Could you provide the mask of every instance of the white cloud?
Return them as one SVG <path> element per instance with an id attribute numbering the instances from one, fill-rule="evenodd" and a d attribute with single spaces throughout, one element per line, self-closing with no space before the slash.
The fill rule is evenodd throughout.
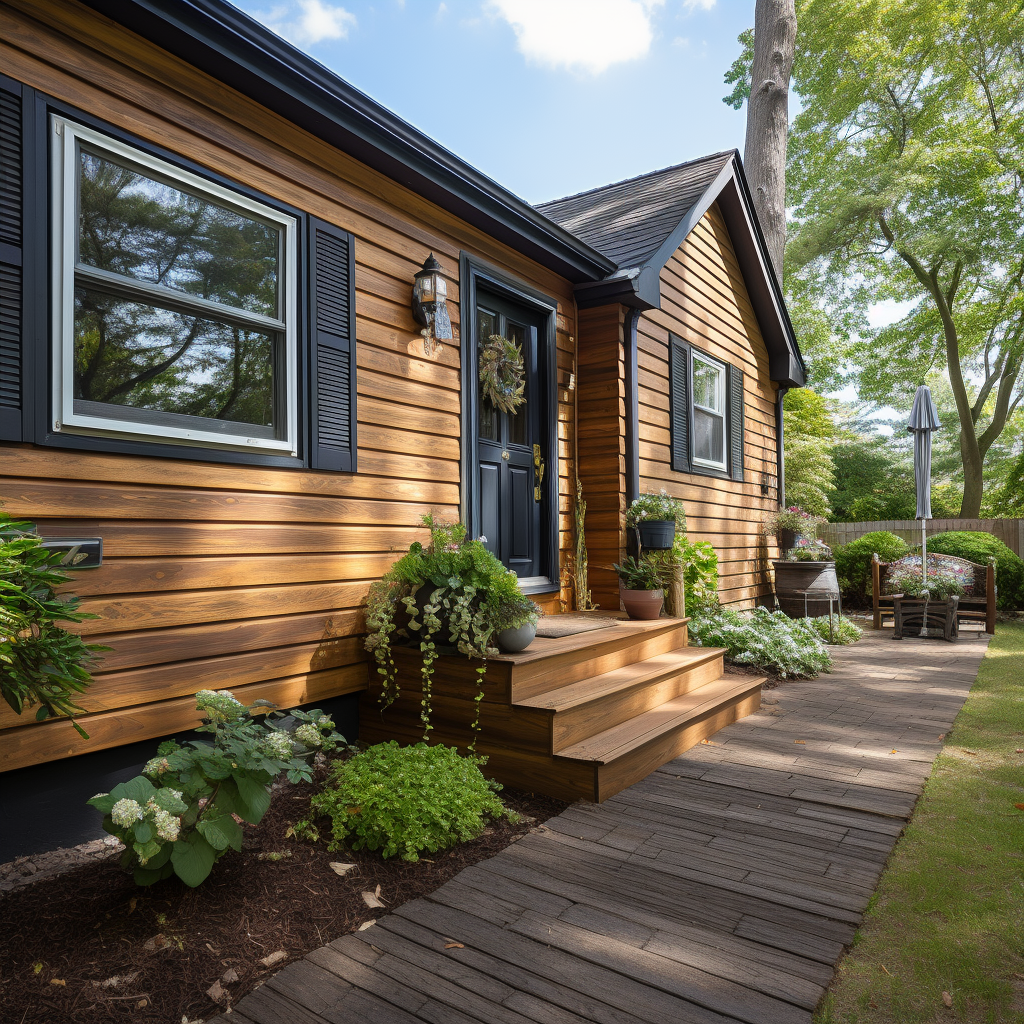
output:
<path id="1" fill-rule="evenodd" d="M 704 10 L 711 10 L 716 4 L 716 0 L 684 0 L 684 7 L 687 13 L 692 12 L 697 9 Z"/>
<path id="2" fill-rule="evenodd" d="M 296 5 L 276 6 L 265 16 L 258 15 L 273 31 L 299 45 L 312 45 L 328 40 L 347 38 L 351 28 L 356 27 L 357 17 L 343 7 L 317 0 L 298 0 Z"/>
<path id="3" fill-rule="evenodd" d="M 612 65 L 641 58 L 648 53 L 653 39 L 651 13 L 665 0 L 491 0 L 490 9 L 509 23 L 515 32 L 519 51 L 529 60 L 548 67 L 578 70 L 597 75 Z"/>

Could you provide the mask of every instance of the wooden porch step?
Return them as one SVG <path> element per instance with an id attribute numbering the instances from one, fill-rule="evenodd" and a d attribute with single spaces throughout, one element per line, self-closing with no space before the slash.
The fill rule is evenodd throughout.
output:
<path id="1" fill-rule="evenodd" d="M 661 619 L 645 622 L 616 620 L 606 628 L 558 639 L 537 638 L 524 653 L 493 658 L 494 663 L 508 662 L 510 669 L 510 696 L 512 703 L 517 704 L 543 693 L 613 671 L 686 646 L 687 642 L 687 619 Z"/>
<path id="2" fill-rule="evenodd" d="M 654 770 L 729 724 L 758 710 L 764 678 L 721 676 L 716 679 L 633 718 L 564 748 L 554 755 L 556 761 L 567 761 L 594 765 L 596 772 L 596 800 L 601 801 L 645 777 Z"/>
<path id="3" fill-rule="evenodd" d="M 683 647 L 515 702 L 515 707 L 551 713 L 552 752 L 557 752 L 592 735 L 632 719 L 719 677 L 723 669 L 723 649 Z"/>

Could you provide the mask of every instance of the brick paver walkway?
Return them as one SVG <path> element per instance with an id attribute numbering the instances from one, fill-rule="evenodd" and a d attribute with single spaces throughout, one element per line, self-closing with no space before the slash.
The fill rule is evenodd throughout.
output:
<path id="1" fill-rule="evenodd" d="M 578 804 L 489 861 L 467 869 L 428 898 L 403 905 L 364 932 L 344 937 L 290 965 L 240 1003 L 225 1021 L 241 1024 L 320 1024 L 324 1022 L 533 1024 L 677 1022 L 772 1024 L 807 1022 L 831 979 L 835 963 L 853 936 L 892 848 L 910 815 L 944 737 L 967 695 L 988 644 L 975 633 L 954 644 L 931 640 L 893 641 L 888 629 L 836 653 L 836 671 L 817 680 L 787 683 L 766 694 L 764 707 L 602 805 Z"/>

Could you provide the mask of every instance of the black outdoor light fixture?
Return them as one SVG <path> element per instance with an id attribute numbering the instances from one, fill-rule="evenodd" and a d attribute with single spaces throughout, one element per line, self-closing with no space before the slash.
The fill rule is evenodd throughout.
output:
<path id="1" fill-rule="evenodd" d="M 435 341 L 452 338 L 452 329 L 447 307 L 447 290 L 441 266 L 431 253 L 425 261 L 421 270 L 416 273 L 413 290 L 413 315 L 417 322 L 425 326 L 421 333 L 424 337 L 424 350 L 426 355 L 431 355 Z"/>

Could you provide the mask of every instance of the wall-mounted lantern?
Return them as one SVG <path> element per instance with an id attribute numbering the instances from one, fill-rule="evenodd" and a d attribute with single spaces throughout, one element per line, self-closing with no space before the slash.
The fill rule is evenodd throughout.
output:
<path id="1" fill-rule="evenodd" d="M 414 282 L 412 311 L 416 321 L 425 326 L 420 333 L 424 336 L 424 353 L 429 356 L 433 351 L 435 341 L 452 338 L 452 329 L 447 307 L 447 290 L 441 266 L 431 253 L 425 261 L 421 270 L 416 273 Z"/>
<path id="2" fill-rule="evenodd" d="M 763 472 L 761 480 L 761 491 L 762 495 L 767 497 L 772 495 L 773 490 L 777 496 L 778 482 L 777 477 L 767 472 Z"/>

